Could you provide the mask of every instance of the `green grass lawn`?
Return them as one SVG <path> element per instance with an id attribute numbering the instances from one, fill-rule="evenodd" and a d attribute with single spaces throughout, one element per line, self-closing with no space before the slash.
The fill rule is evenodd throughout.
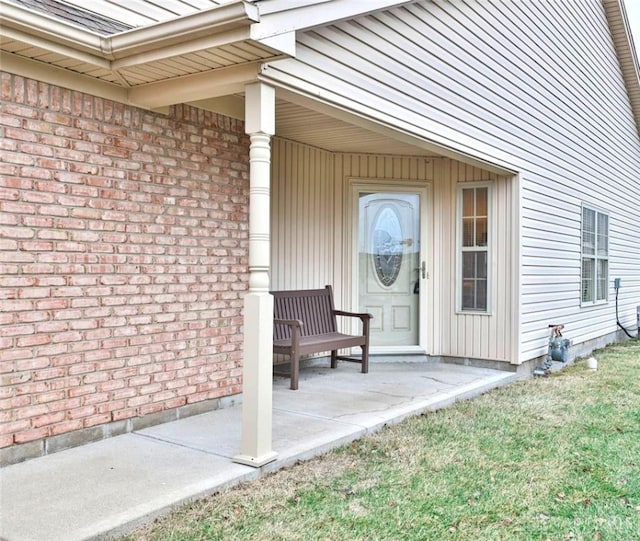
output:
<path id="1" fill-rule="evenodd" d="M 370 540 L 640 540 L 640 343 L 632 342 L 598 351 L 599 370 L 590 372 L 582 361 L 553 376 L 514 384 L 437 412 L 418 416 L 318 458 L 192 504 L 128 536 L 126 540 Z"/>

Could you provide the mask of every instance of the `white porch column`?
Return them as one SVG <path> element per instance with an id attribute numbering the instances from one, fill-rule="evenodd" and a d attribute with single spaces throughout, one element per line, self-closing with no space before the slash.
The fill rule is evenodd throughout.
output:
<path id="1" fill-rule="evenodd" d="M 270 278 L 270 138 L 275 132 L 275 89 L 260 83 L 253 83 L 245 87 L 245 129 L 250 138 L 250 200 L 249 223 L 249 291 L 245 297 L 244 312 L 243 413 L 241 453 L 232 459 L 237 463 L 258 467 L 274 460 L 278 455 L 272 449 L 272 385 L 273 359 L 272 348 L 273 326 L 273 298 L 269 292 Z"/>

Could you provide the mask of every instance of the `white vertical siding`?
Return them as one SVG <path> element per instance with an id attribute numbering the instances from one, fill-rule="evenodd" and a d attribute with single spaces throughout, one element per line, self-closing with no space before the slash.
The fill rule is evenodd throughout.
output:
<path id="1" fill-rule="evenodd" d="M 429 238 L 423 240 L 427 246 L 430 279 L 428 283 L 426 331 L 428 354 L 513 361 L 514 337 L 511 323 L 516 316 L 511 284 L 514 278 L 510 262 L 515 233 L 513 211 L 513 181 L 449 159 L 429 159 L 413 157 L 331 153 L 300 144 L 275 138 L 273 146 L 272 213 L 272 288 L 277 289 L 323 287 L 326 283 L 334 286 L 337 305 L 346 309 L 356 309 L 351 305 L 355 290 L 353 268 L 351 181 L 382 181 L 390 184 L 421 183 L 432 187 L 432 200 L 427 202 L 423 218 L 429 221 Z M 493 233 L 494 238 L 492 314 L 488 315 L 456 314 L 456 195 L 458 182 L 487 180 L 493 183 Z"/>
<path id="2" fill-rule="evenodd" d="M 441 178 L 435 183 L 434 198 L 434 219 L 436 234 L 434 247 L 436 266 L 434 270 L 434 303 L 437 307 L 433 317 L 442 319 L 431 327 L 436 342 L 438 333 L 440 338 L 437 354 L 464 357 L 514 361 L 514 342 L 517 338 L 512 322 L 517 318 L 517 300 L 513 299 L 512 281 L 517 278 L 512 271 L 511 259 L 516 256 L 513 249 L 517 230 L 513 210 L 514 184 L 512 180 L 452 160 L 444 159 L 441 168 Z M 456 265 L 458 256 L 456 239 L 457 219 L 457 187 L 461 182 L 491 181 L 492 195 L 490 221 L 491 225 L 490 312 L 486 315 L 460 313 L 456 311 L 458 289 L 456 285 Z"/>
<path id="3" fill-rule="evenodd" d="M 521 290 L 521 361 L 545 354 L 548 323 L 566 323 L 566 335 L 577 343 L 615 332 L 613 277 L 622 277 L 620 313 L 623 323 L 631 327 L 635 320 L 635 305 L 640 305 L 640 142 L 601 0 L 514 2 L 510 0 L 424 1 L 312 31 L 299 35 L 297 58 L 271 63 L 264 77 L 338 106 L 487 161 L 493 161 L 520 172 L 521 217 L 516 220 L 522 233 L 521 282 L 513 291 Z M 583 201 L 610 213 L 610 302 L 594 307 L 580 307 L 580 212 Z M 468 326 L 458 321 L 439 325 L 442 345 L 457 344 L 462 355 L 466 350 Z M 496 339 L 486 321 L 474 321 L 474 335 Z M 450 233 L 436 219 L 435 228 L 447 243 Z M 434 300 L 442 307 L 453 302 L 442 292 Z M 516 197 L 507 190 L 497 198 Z M 452 194 L 440 193 L 447 205 Z M 517 299 L 505 299 L 513 309 Z"/>
<path id="4" fill-rule="evenodd" d="M 275 138 L 273 144 L 272 199 L 272 264 L 271 288 L 276 289 L 296 289 L 322 287 L 334 283 L 334 256 L 335 250 L 333 232 L 337 229 L 336 218 L 333 155 L 318 149 Z"/>
<path id="5" fill-rule="evenodd" d="M 399 182 L 403 180 L 428 182 L 433 179 L 433 160 L 411 157 L 332 153 L 275 137 L 273 142 L 272 199 L 272 273 L 271 280 L 273 289 L 322 287 L 326 284 L 334 285 L 335 295 L 341 306 L 348 307 L 352 300 L 351 251 L 351 209 L 349 205 L 349 178 Z"/>

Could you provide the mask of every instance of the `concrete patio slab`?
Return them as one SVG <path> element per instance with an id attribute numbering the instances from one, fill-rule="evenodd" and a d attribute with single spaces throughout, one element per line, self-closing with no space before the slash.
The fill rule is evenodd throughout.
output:
<path id="1" fill-rule="evenodd" d="M 369 374 L 362 375 L 357 365 L 341 365 L 337 370 L 315 367 L 306 370 L 300 378 L 300 388 L 293 393 L 288 390 L 288 380 L 283 379 L 274 386 L 274 411 L 286 411 L 338 421 L 369 429 L 398 420 L 409 414 L 446 407 L 458 398 L 466 398 L 466 392 L 472 396 L 513 380 L 513 374 L 495 370 L 437 363 L 420 362 L 416 363 L 386 363 L 376 364 Z"/>
<path id="2" fill-rule="evenodd" d="M 127 434 L 92 444 L 79 447 L 5 468 L 0 471 L 1 536 L 12 541 L 73 541 L 94 538 L 107 533 L 115 534 L 137 523 L 143 518 L 151 518 L 177 503 L 221 489 L 232 482 L 236 483 L 256 477 L 258 473 L 252 468 L 236 464 L 217 456 L 131 434 Z"/>
<path id="3" fill-rule="evenodd" d="M 278 454 L 277 460 L 258 469 L 233 463 L 231 459 L 240 449 L 241 406 L 235 406 L 167 423 L 0 469 L 0 538 L 9 541 L 75 541 L 111 538 L 180 504 L 255 478 L 277 469 L 317 455 L 412 415 L 445 407 L 457 400 L 469 398 L 515 380 L 516 374 L 487 369 L 427 362 L 402 363 L 375 363 L 368 374 L 360 374 L 359 366 L 343 363 L 335 370 L 318 366 L 307 367 L 301 371 L 300 390 L 290 391 L 288 378 L 274 378 L 273 406 L 273 448 Z"/>
<path id="4" fill-rule="evenodd" d="M 228 410 L 220 410 L 149 428 L 136 433 L 139 435 L 161 441 L 172 443 L 229 459 L 236 455 L 241 443 L 241 407 Z M 362 427 L 307 415 L 275 410 L 273 418 L 273 448 L 279 455 L 280 460 L 284 457 L 292 457 L 296 459 L 303 453 L 316 448 L 346 437 L 356 432 L 361 433 Z"/>

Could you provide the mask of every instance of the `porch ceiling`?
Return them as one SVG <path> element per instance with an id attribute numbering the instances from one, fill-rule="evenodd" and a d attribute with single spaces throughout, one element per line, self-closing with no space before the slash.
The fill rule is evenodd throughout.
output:
<path id="1" fill-rule="evenodd" d="M 298 142 L 332 152 L 433 157 L 443 156 L 433 149 L 418 146 L 362 126 L 326 112 L 316 110 L 283 98 L 276 98 L 276 133 L 278 137 Z M 189 102 L 193 106 L 239 119 L 244 119 L 244 97 L 241 93 L 222 97 Z"/>
<path id="2" fill-rule="evenodd" d="M 417 156 L 437 156 L 433 152 L 354 125 L 347 122 L 284 100 L 276 100 L 276 136 L 300 142 L 332 152 L 365 153 L 374 154 Z"/>
<path id="3" fill-rule="evenodd" d="M 6 52 L 68 70 L 122 86 L 131 87 L 164 80 L 177 78 L 182 76 L 207 72 L 221 68 L 254 62 L 271 60 L 280 56 L 268 48 L 257 43 L 245 42 L 217 47 L 210 47 L 191 53 L 179 54 L 140 65 L 113 69 L 113 63 L 100 62 L 96 59 L 70 58 L 68 55 L 52 52 L 49 47 L 39 46 L 24 39 L 15 39 L 2 35 L 0 39 L 0 50 Z"/>

